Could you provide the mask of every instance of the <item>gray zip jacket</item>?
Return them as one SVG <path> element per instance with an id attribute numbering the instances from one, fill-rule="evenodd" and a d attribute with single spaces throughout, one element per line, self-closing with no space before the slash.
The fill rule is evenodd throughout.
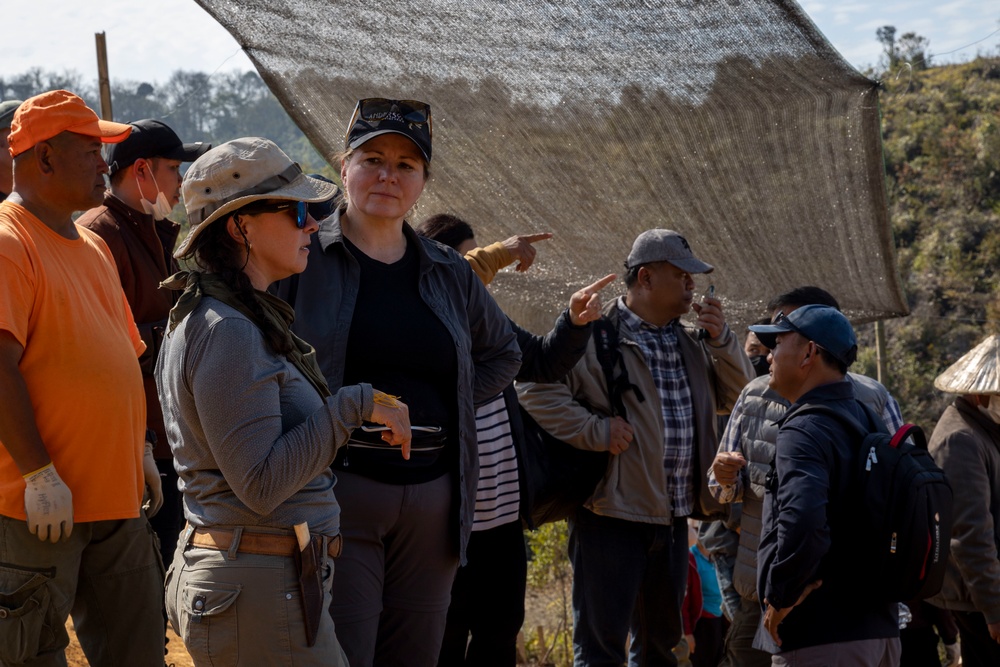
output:
<path id="1" fill-rule="evenodd" d="M 643 523 L 672 524 L 673 517 L 664 464 L 664 423 L 656 386 L 640 347 L 620 325 L 618 303 L 616 299 L 606 306 L 604 313 L 618 331 L 620 347 L 630 382 L 638 386 L 646 401 L 640 402 L 633 390 L 624 393 L 628 421 L 634 431 L 634 439 L 626 451 L 610 459 L 607 473 L 584 506 L 597 514 Z M 727 327 L 718 340 L 704 342 L 697 340 L 698 330 L 675 321 L 673 325 L 687 373 L 693 402 L 696 439 L 693 449 L 694 516 L 718 518 L 723 508 L 708 492 L 706 474 L 717 450 L 716 415 L 730 412 L 743 386 L 753 377 L 753 370 L 736 337 Z M 517 383 L 521 404 L 541 426 L 554 436 L 580 449 L 605 451 L 609 448 L 611 408 L 604 374 L 596 355 L 595 343 L 591 339 L 585 355 L 564 380 L 558 384 Z"/>
<path id="2" fill-rule="evenodd" d="M 180 481 L 186 517 L 192 525 L 262 527 L 287 530 L 306 520 L 312 533 L 334 536 L 339 533 L 340 508 L 333 493 L 335 479 L 330 467 L 339 447 L 373 410 L 371 385 L 346 386 L 325 400 L 291 362 L 271 351 L 258 327 L 241 312 L 207 295 L 164 339 L 155 372 L 166 431 Z"/>
<path id="3" fill-rule="evenodd" d="M 458 475 L 460 495 L 458 514 L 461 562 L 465 564 L 465 550 L 472 527 L 478 475 L 478 448 L 474 406 L 493 398 L 512 382 L 521 365 L 520 350 L 507 318 L 463 257 L 446 246 L 416 235 L 408 224 L 404 223 L 403 230 L 409 244 L 417 246 L 420 266 L 419 291 L 421 297 L 448 330 L 455 345 L 458 369 L 457 384 L 460 450 Z M 296 318 L 292 327 L 295 333 L 315 347 L 320 367 L 332 391 L 343 384 L 347 344 L 360 281 L 360 266 L 345 245 L 340 224 L 341 208 L 333 214 L 320 223 L 319 231 L 313 237 L 308 265 L 303 273 L 280 282 L 276 293 L 295 308 Z M 399 336 L 406 336 L 406 322 L 400 322 Z"/>

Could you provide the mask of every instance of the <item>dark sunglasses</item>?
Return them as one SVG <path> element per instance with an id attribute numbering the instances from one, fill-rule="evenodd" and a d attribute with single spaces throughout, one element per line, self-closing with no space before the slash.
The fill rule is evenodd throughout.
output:
<path id="1" fill-rule="evenodd" d="M 432 123 L 430 106 L 426 103 L 415 100 L 398 100 L 383 98 L 366 98 L 358 101 L 348 126 L 349 130 L 353 128 L 359 118 L 375 128 L 382 121 L 404 122 L 417 125 L 426 125 L 428 134 L 432 136 Z"/>
<path id="2" fill-rule="evenodd" d="M 279 212 L 291 209 L 295 214 L 295 223 L 298 229 L 304 229 L 308 218 L 308 207 L 306 203 L 302 201 L 292 201 L 285 203 L 268 203 L 260 205 L 251 204 L 237 211 L 235 215 L 242 213 L 248 215 L 254 215 L 262 213 Z"/>

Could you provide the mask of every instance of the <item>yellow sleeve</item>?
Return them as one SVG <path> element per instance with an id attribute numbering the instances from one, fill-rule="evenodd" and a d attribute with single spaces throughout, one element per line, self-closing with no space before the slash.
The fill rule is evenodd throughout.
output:
<path id="1" fill-rule="evenodd" d="M 465 257 L 473 270 L 485 285 L 489 285 L 499 271 L 513 262 L 514 258 L 501 242 L 497 242 L 488 246 L 475 248 L 467 253 Z"/>

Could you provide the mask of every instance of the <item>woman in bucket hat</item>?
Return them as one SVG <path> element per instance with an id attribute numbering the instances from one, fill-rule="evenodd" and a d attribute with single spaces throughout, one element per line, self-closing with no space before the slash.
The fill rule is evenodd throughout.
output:
<path id="1" fill-rule="evenodd" d="M 328 613 L 334 558 L 340 551 L 340 508 L 333 493 L 334 477 L 329 466 L 352 430 L 367 420 L 387 426 L 381 437 L 408 457 L 409 429 L 406 406 L 366 384 L 356 384 L 331 392 L 317 366 L 313 349 L 289 330 L 293 314 L 288 304 L 265 292 L 269 285 L 306 268 L 310 235 L 318 228 L 306 205 L 331 197 L 335 187 L 308 177 L 270 140 L 246 137 L 223 144 L 196 159 L 183 180 L 183 194 L 191 229 L 174 256 L 192 259 L 198 270 L 182 271 L 164 282 L 164 286 L 184 291 L 172 313 L 155 373 L 168 437 L 179 475 L 187 523 L 167 576 L 166 606 L 172 623 L 197 665 L 248 661 L 254 664 L 347 665 Z"/>
<path id="2" fill-rule="evenodd" d="M 343 510 L 344 557 L 338 561 L 331 612 L 352 667 L 395 664 L 419 667 L 436 665 L 455 572 L 464 555 L 473 520 L 478 467 L 474 404 L 490 399 L 511 382 L 520 365 L 519 349 L 503 314 L 461 255 L 416 234 L 405 219 L 425 188 L 431 156 L 431 114 L 429 105 L 419 101 L 372 98 L 360 100 L 348 125 L 340 167 L 345 197 L 331 216 L 321 222 L 307 271 L 278 291 L 294 299 L 297 333 L 317 344 L 317 358 L 330 386 L 353 383 L 363 376 L 408 404 L 414 435 L 411 459 L 401 460 L 363 429 L 356 430 L 333 464 L 338 476 L 337 494 Z"/>

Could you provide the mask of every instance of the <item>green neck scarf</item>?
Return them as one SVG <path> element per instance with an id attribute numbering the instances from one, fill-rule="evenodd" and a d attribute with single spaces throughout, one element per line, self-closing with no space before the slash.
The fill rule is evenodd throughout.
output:
<path id="1" fill-rule="evenodd" d="M 243 314 L 263 331 L 272 330 L 284 337 L 291 351 L 284 356 L 301 371 L 316 390 L 324 398 L 332 395 L 317 362 L 315 348 L 291 332 L 290 327 L 294 319 L 294 312 L 291 306 L 282 300 L 266 292 L 255 290 L 254 296 L 263 313 L 264 321 L 245 304 L 234 291 L 217 274 L 192 271 L 180 271 L 162 282 L 160 286 L 173 290 L 184 290 L 169 315 L 168 332 L 172 332 L 175 327 L 198 306 L 203 296 L 212 297 L 234 308 Z"/>

